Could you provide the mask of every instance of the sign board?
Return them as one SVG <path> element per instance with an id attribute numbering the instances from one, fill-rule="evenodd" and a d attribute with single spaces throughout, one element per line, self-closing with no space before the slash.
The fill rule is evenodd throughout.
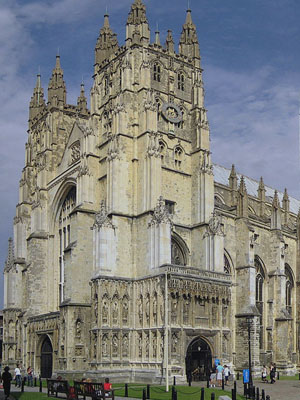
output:
<path id="1" fill-rule="evenodd" d="M 243 383 L 249 383 L 250 381 L 250 374 L 249 369 L 244 369 L 243 372 Z"/>
<path id="2" fill-rule="evenodd" d="M 215 366 L 218 366 L 220 363 L 220 359 L 215 359 Z"/>

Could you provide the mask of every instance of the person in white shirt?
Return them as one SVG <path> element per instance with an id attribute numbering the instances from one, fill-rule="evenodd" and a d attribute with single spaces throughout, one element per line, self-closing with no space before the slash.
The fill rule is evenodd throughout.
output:
<path id="1" fill-rule="evenodd" d="M 15 375 L 16 385 L 17 387 L 21 387 L 22 380 L 20 368 L 19 364 L 18 363 L 14 371 Z"/>
<path id="2" fill-rule="evenodd" d="M 224 367 L 224 371 L 225 385 L 228 385 L 228 382 L 230 374 L 230 370 L 228 366 L 226 364 Z"/>

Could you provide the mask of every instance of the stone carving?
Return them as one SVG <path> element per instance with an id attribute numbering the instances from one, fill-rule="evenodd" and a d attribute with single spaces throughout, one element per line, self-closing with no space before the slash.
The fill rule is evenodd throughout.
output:
<path id="1" fill-rule="evenodd" d="M 119 319 L 119 304 L 117 299 L 115 299 L 113 303 L 112 310 L 112 320 L 114 324 L 117 324 Z"/>
<path id="2" fill-rule="evenodd" d="M 213 173 L 213 167 L 211 163 L 210 154 L 212 154 L 208 151 L 203 151 L 202 154 L 200 161 L 200 172 L 210 174 L 208 175 L 212 175 Z"/>
<path id="3" fill-rule="evenodd" d="M 153 131 L 149 133 L 149 136 L 147 152 L 148 156 L 161 157 L 161 147 L 159 142 L 160 134 L 157 132 L 153 132 Z"/>
<path id="4" fill-rule="evenodd" d="M 160 359 L 163 360 L 164 358 L 164 334 L 162 331 L 160 334 Z"/>
<path id="5" fill-rule="evenodd" d="M 153 322 L 156 326 L 157 322 L 157 294 L 155 293 L 153 301 L 153 309 L 152 311 L 153 315 Z"/>
<path id="6" fill-rule="evenodd" d="M 183 298 L 183 321 L 185 324 L 189 323 L 190 313 L 190 302 L 191 302 L 189 297 L 185 297 L 187 298 Z"/>
<path id="7" fill-rule="evenodd" d="M 111 139 L 109 145 L 107 160 L 110 161 L 111 161 L 117 158 L 121 158 L 119 157 L 120 151 L 119 140 L 118 135 L 117 135 L 113 134 L 115 135 L 111 135 Z"/>
<path id="8" fill-rule="evenodd" d="M 102 355 L 103 357 L 107 357 L 108 355 L 108 336 L 107 334 L 103 334 L 102 339 Z"/>
<path id="9" fill-rule="evenodd" d="M 77 141 L 70 147 L 71 153 L 71 163 L 74 163 L 80 159 L 80 143 L 81 142 Z"/>
<path id="10" fill-rule="evenodd" d="M 178 335 L 177 333 L 173 333 L 172 336 L 171 347 L 171 351 L 173 354 L 177 354 L 178 350 Z"/>
<path id="11" fill-rule="evenodd" d="M 97 333 L 94 332 L 93 335 L 93 358 L 96 359 L 97 357 Z"/>
<path id="12" fill-rule="evenodd" d="M 102 309 L 102 322 L 105 324 L 109 323 L 108 322 L 108 304 L 106 299 L 103 300 Z"/>
<path id="13" fill-rule="evenodd" d="M 152 346 L 153 358 L 156 358 L 157 356 L 157 336 L 155 332 L 152 335 Z"/>
<path id="14" fill-rule="evenodd" d="M 128 322 L 128 301 L 126 297 L 124 300 L 123 298 L 122 311 L 122 318 L 123 324 L 127 324 Z"/>
<path id="15" fill-rule="evenodd" d="M 138 355 L 141 359 L 142 355 L 142 333 L 138 333 Z"/>
<path id="16" fill-rule="evenodd" d="M 173 224 L 173 221 L 172 223 L 171 215 L 166 207 L 164 197 L 160 196 L 156 207 L 154 208 L 154 212 L 151 221 L 149 222 L 149 226 L 157 225 L 162 223 L 166 223 L 171 225 L 172 228 Z"/>
<path id="17" fill-rule="evenodd" d="M 76 324 L 76 336 L 79 338 L 81 338 L 81 325 L 82 323 L 80 319 L 77 319 Z"/>
<path id="18" fill-rule="evenodd" d="M 126 334 L 123 335 L 122 346 L 122 353 L 123 357 L 128 357 L 128 352 L 129 344 L 128 335 Z"/>
<path id="19" fill-rule="evenodd" d="M 164 318 L 165 320 L 164 313 L 164 305 L 162 304 L 160 304 L 160 315 L 161 323 L 164 323 Z"/>
<path id="20" fill-rule="evenodd" d="M 151 295 L 147 294 L 146 299 L 145 309 L 146 321 L 149 325 L 150 322 L 150 296 Z"/>
<path id="21" fill-rule="evenodd" d="M 95 294 L 94 299 L 94 314 L 96 322 L 97 324 L 98 318 L 98 296 L 99 295 Z"/>
<path id="22" fill-rule="evenodd" d="M 118 335 L 116 334 L 114 334 L 112 340 L 112 355 L 113 357 L 117 357 L 118 355 L 119 346 L 119 342 Z"/>
<path id="23" fill-rule="evenodd" d="M 94 230 L 96 227 L 98 230 L 102 227 L 106 227 L 115 229 L 115 227 L 112 223 L 110 217 L 109 219 L 108 214 L 105 202 L 103 199 L 101 202 L 100 211 L 96 214 L 95 221 L 94 225 L 93 226 Z"/>
<path id="24" fill-rule="evenodd" d="M 177 313 L 178 303 L 178 299 L 175 297 L 173 297 L 171 301 L 171 317 L 172 323 L 176 323 L 177 321 Z"/>
<path id="25" fill-rule="evenodd" d="M 149 90 L 148 90 L 146 94 L 146 98 L 144 104 L 145 109 L 147 110 L 156 111 L 157 108 L 155 100 L 153 91 L 151 89 Z"/>
<path id="26" fill-rule="evenodd" d="M 138 314 L 140 325 L 144 324 L 143 323 L 143 304 L 142 295 L 139 299 L 138 306 Z"/>

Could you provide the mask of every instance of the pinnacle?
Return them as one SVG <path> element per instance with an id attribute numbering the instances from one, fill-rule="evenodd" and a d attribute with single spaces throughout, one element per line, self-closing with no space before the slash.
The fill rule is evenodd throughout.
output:
<path id="1" fill-rule="evenodd" d="M 56 62 L 55 69 L 61 69 L 60 59 L 60 55 L 56 55 Z"/>
<path id="2" fill-rule="evenodd" d="M 109 17 L 110 16 L 106 13 L 104 16 L 104 23 L 103 27 L 106 28 L 110 28 Z"/>
<path id="3" fill-rule="evenodd" d="M 232 166 L 230 176 L 232 177 L 236 177 L 236 173 L 235 166 L 233 163 Z"/>
<path id="4" fill-rule="evenodd" d="M 240 185 L 239 190 L 241 192 L 247 192 L 245 183 L 244 176 L 242 176 L 240 181 Z"/>
<path id="5" fill-rule="evenodd" d="M 259 187 L 260 190 L 265 190 L 265 185 L 264 184 L 263 177 L 260 178 Z"/>
<path id="6" fill-rule="evenodd" d="M 191 13 L 191 9 L 189 8 L 187 11 L 186 19 L 185 24 L 191 25 L 192 24 L 193 24 Z"/>

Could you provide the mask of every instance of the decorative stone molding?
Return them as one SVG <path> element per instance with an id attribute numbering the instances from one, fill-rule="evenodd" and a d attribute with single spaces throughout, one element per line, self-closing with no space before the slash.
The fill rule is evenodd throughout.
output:
<path id="1" fill-rule="evenodd" d="M 117 158 L 119 159 L 120 157 L 120 151 L 119 140 L 118 135 L 114 135 L 116 134 L 112 135 L 111 134 L 111 139 L 109 144 L 108 155 L 107 157 L 108 161 L 111 161 Z"/>
<path id="2" fill-rule="evenodd" d="M 211 235 L 216 235 L 225 236 L 223 228 L 222 220 L 222 216 L 220 214 L 219 216 L 215 210 L 212 214 L 212 216 L 209 221 L 208 226 L 208 231 L 206 235 L 208 234 Z"/>
<path id="3" fill-rule="evenodd" d="M 149 133 L 149 138 L 147 151 L 147 155 L 151 157 L 152 156 L 156 157 L 160 157 L 161 156 L 160 151 L 160 146 L 159 142 L 160 134 L 157 132 L 152 131 L 152 132 Z"/>
<path id="4" fill-rule="evenodd" d="M 166 207 L 164 198 L 160 195 L 157 205 L 154 209 L 154 212 L 151 220 L 148 225 L 149 227 L 154 225 L 158 225 L 162 223 L 170 224 L 172 228 L 173 222 L 171 218 L 171 215 Z"/>
<path id="5" fill-rule="evenodd" d="M 96 214 L 95 218 L 95 222 L 93 226 L 94 230 L 96 227 L 98 230 L 103 227 L 106 227 L 115 229 L 115 227 L 112 223 L 111 220 L 108 216 L 107 207 L 106 209 L 105 201 L 102 201 L 101 204 L 100 211 Z"/>
<path id="6" fill-rule="evenodd" d="M 213 175 L 213 167 L 211 163 L 210 156 L 211 153 L 208 151 L 203 151 L 200 161 L 200 169 L 199 167 L 200 172 L 210 174 L 208 175 Z"/>

